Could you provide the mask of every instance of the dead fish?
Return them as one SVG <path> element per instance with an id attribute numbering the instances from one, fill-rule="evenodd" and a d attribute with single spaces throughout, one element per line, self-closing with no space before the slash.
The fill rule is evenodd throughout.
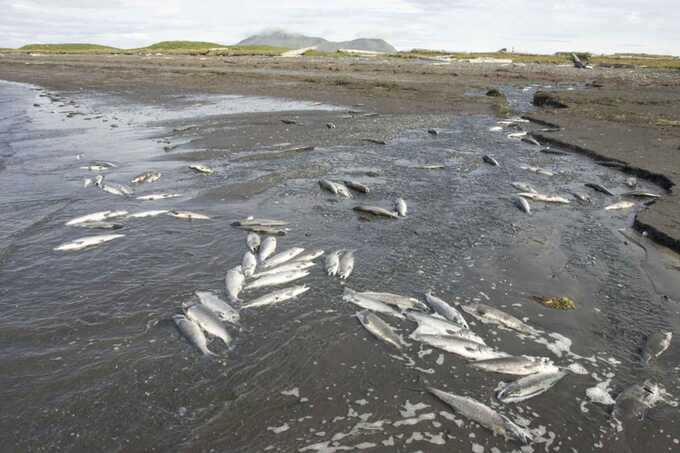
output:
<path id="1" fill-rule="evenodd" d="M 500 166 L 499 162 L 494 158 L 488 155 L 483 155 L 482 157 L 483 161 L 493 166 Z"/>
<path id="2" fill-rule="evenodd" d="M 424 303 L 417 299 L 410 297 L 384 292 L 365 291 L 357 294 L 366 297 L 397 307 L 401 310 L 427 310 L 428 307 Z"/>
<path id="3" fill-rule="evenodd" d="M 658 199 L 662 196 L 654 193 L 641 191 L 640 191 L 632 191 L 621 194 L 622 197 L 648 198 L 653 199 Z"/>
<path id="4" fill-rule="evenodd" d="M 528 214 L 531 215 L 531 208 L 529 203 L 524 197 L 520 196 L 515 196 L 511 198 L 513 202 L 519 209 Z"/>
<path id="5" fill-rule="evenodd" d="M 354 267 L 355 260 L 353 250 L 345 251 L 339 261 L 339 265 L 338 269 L 337 274 L 340 279 L 347 280 L 353 271 Z"/>
<path id="6" fill-rule="evenodd" d="M 411 337 L 415 340 L 436 348 L 455 354 L 467 359 L 474 360 L 483 360 L 508 356 L 508 354 L 494 349 L 486 345 L 465 339 L 461 337 L 444 335 L 419 334 Z"/>
<path id="7" fill-rule="evenodd" d="M 538 193 L 536 189 L 531 185 L 527 183 L 523 182 L 512 182 L 511 185 L 522 192 L 537 193 Z"/>
<path id="8" fill-rule="evenodd" d="M 150 194 L 136 197 L 136 199 L 144 201 L 154 201 L 172 198 L 176 198 L 181 196 L 181 194 L 173 193 L 158 193 L 156 194 Z"/>
<path id="9" fill-rule="evenodd" d="M 309 275 L 308 271 L 303 270 L 299 271 L 293 271 L 270 275 L 265 276 L 251 282 L 244 287 L 245 290 L 250 290 L 270 286 L 274 286 L 288 283 L 305 277 Z"/>
<path id="10" fill-rule="evenodd" d="M 185 308 L 186 317 L 196 323 L 205 331 L 211 335 L 221 339 L 228 347 L 231 343 L 233 341 L 231 336 L 217 314 L 205 305 L 201 304 L 195 304 Z"/>
<path id="11" fill-rule="evenodd" d="M 577 192 L 571 192 L 572 195 L 580 202 L 588 204 L 592 202 L 592 200 L 590 196 L 589 195 Z"/>
<path id="12" fill-rule="evenodd" d="M 398 198 L 395 202 L 395 212 L 397 212 L 400 217 L 405 217 L 407 213 L 407 207 L 406 203 L 402 198 Z"/>
<path id="13" fill-rule="evenodd" d="M 244 219 L 237 220 L 230 225 L 235 226 L 255 226 L 278 227 L 285 226 L 289 224 L 288 222 L 284 221 L 271 219 L 255 218 L 251 216 Z"/>
<path id="14" fill-rule="evenodd" d="M 336 193 L 346 198 L 352 198 L 352 196 L 349 190 L 344 184 L 335 182 L 331 183 L 334 184 L 336 188 Z"/>
<path id="15" fill-rule="evenodd" d="M 452 408 L 459 414 L 468 419 L 493 432 L 494 435 L 498 434 L 507 439 L 513 438 L 527 444 L 533 442 L 533 436 L 529 431 L 519 426 L 491 408 L 471 398 L 457 395 L 430 387 L 428 387 L 428 391 L 437 398 Z"/>
<path id="16" fill-rule="evenodd" d="M 237 297 L 242 290 L 245 282 L 245 277 L 242 272 L 241 266 L 238 266 L 229 270 L 228 270 L 225 276 L 225 283 L 226 291 L 229 297 L 232 302 L 238 302 L 241 300 Z"/>
<path id="17" fill-rule="evenodd" d="M 593 189 L 607 195 L 613 196 L 616 195 L 604 186 L 598 183 L 586 183 L 585 186 Z"/>
<path id="18" fill-rule="evenodd" d="M 523 141 L 523 142 L 540 147 L 541 145 L 534 137 L 530 136 L 525 136 L 520 139 Z"/>
<path id="19" fill-rule="evenodd" d="M 296 297 L 308 291 L 310 288 L 304 285 L 303 285 L 277 290 L 253 300 L 243 305 L 242 309 L 259 307 L 277 304 Z"/>
<path id="20" fill-rule="evenodd" d="M 208 175 L 213 175 L 215 171 L 211 168 L 207 166 L 200 164 L 191 164 L 193 165 L 189 165 L 189 168 L 194 171 L 201 174 Z"/>
<path id="21" fill-rule="evenodd" d="M 170 211 L 166 210 L 150 210 L 146 211 L 142 211 L 137 213 L 130 214 L 126 217 L 131 218 L 139 218 L 154 217 L 160 215 L 166 214 Z"/>
<path id="22" fill-rule="evenodd" d="M 570 204 L 570 201 L 562 197 L 558 196 L 550 196 L 542 194 L 530 192 L 524 192 L 516 194 L 523 198 L 527 198 L 535 201 L 549 203 Z"/>
<path id="23" fill-rule="evenodd" d="M 161 173 L 157 171 L 147 171 L 131 179 L 131 183 L 136 184 L 151 183 L 156 181 L 161 178 Z"/>
<path id="24" fill-rule="evenodd" d="M 321 188 L 336 195 L 338 194 L 338 189 L 336 185 L 331 181 L 324 179 L 318 181 L 319 184 Z"/>
<path id="25" fill-rule="evenodd" d="M 470 330 L 463 327 L 462 325 L 444 318 L 437 314 L 433 315 L 416 311 L 410 310 L 405 312 L 405 315 L 408 320 L 418 323 L 418 328 L 410 335 L 413 338 L 424 334 L 446 336 L 454 336 L 485 345 L 484 339 Z"/>
<path id="26" fill-rule="evenodd" d="M 131 188 L 125 185 L 116 183 L 102 183 L 100 179 L 99 181 L 94 183 L 103 191 L 115 195 L 127 197 L 133 196 L 134 192 Z"/>
<path id="27" fill-rule="evenodd" d="M 650 360 L 658 357 L 670 347 L 672 336 L 672 332 L 665 331 L 661 331 L 653 334 L 648 337 L 641 353 L 643 363 L 648 364 Z"/>
<path id="28" fill-rule="evenodd" d="M 367 142 L 374 144 L 382 145 L 386 145 L 387 144 L 384 140 L 378 139 L 369 138 L 365 138 L 361 140 Z"/>
<path id="29" fill-rule="evenodd" d="M 273 236 L 285 236 L 289 230 L 288 228 L 282 229 L 273 227 L 254 225 L 247 226 L 238 226 L 237 228 L 247 231 L 264 235 Z"/>
<path id="30" fill-rule="evenodd" d="M 427 165 L 422 165 L 416 166 L 413 168 L 428 170 L 435 170 L 442 169 L 446 168 L 445 165 L 437 164 L 425 164 Z"/>
<path id="31" fill-rule="evenodd" d="M 123 228 L 122 224 L 107 222 L 88 222 L 77 225 L 84 228 L 95 229 L 100 229 L 117 230 Z"/>
<path id="32" fill-rule="evenodd" d="M 179 219 L 188 220 L 210 220 L 211 218 L 207 215 L 196 213 L 189 211 L 185 211 L 172 210 L 168 211 L 169 215 Z"/>
<path id="33" fill-rule="evenodd" d="M 304 252 L 304 248 L 294 247 L 289 249 L 272 256 L 261 263 L 261 267 L 265 269 L 275 267 L 291 260 L 297 256 Z"/>
<path id="34" fill-rule="evenodd" d="M 405 318 L 402 314 L 388 305 L 377 300 L 366 297 L 349 288 L 345 287 L 342 299 L 347 302 L 354 304 L 362 308 L 400 318 Z"/>
<path id="35" fill-rule="evenodd" d="M 306 269 L 315 266 L 315 263 L 312 261 L 294 261 L 269 269 L 257 272 L 251 276 L 254 278 L 259 278 L 264 276 L 293 271 L 297 271 Z"/>
<path id="36" fill-rule="evenodd" d="M 313 249 L 311 250 L 300 255 L 299 255 L 293 259 L 294 262 L 305 261 L 311 261 L 323 255 L 324 254 L 324 250 L 320 249 Z"/>
<path id="37" fill-rule="evenodd" d="M 326 124 L 326 127 L 329 129 L 335 129 L 336 127 L 336 125 L 334 123 L 330 122 Z"/>
<path id="38" fill-rule="evenodd" d="M 122 234 L 110 234 L 108 235 L 99 235 L 80 238 L 73 241 L 62 244 L 54 248 L 55 251 L 77 251 L 96 246 L 125 236 Z"/>
<path id="39" fill-rule="evenodd" d="M 300 124 L 301 126 L 301 123 L 298 123 L 298 121 L 290 119 L 281 119 L 281 122 L 288 125 L 295 125 Z"/>
<path id="40" fill-rule="evenodd" d="M 243 275 L 246 277 L 250 277 L 254 274 L 257 263 L 257 259 L 251 251 L 247 251 L 243 257 L 241 266 Z"/>
<path id="41" fill-rule="evenodd" d="M 539 395 L 545 392 L 551 388 L 567 374 L 565 371 L 559 370 L 527 375 L 502 387 L 498 392 L 496 396 L 498 400 L 504 403 L 511 403 L 524 401 Z"/>
<path id="42" fill-rule="evenodd" d="M 402 343 L 400 339 L 391 327 L 383 320 L 378 316 L 368 310 L 364 310 L 355 314 L 357 318 L 365 329 L 369 331 L 375 337 L 391 345 L 400 350 L 402 349 Z"/>
<path id="43" fill-rule="evenodd" d="M 393 219 L 397 219 L 399 218 L 398 214 L 392 211 L 389 211 L 385 209 L 380 207 L 370 206 L 355 206 L 353 209 L 356 211 L 382 217 Z"/>
<path id="44" fill-rule="evenodd" d="M 543 148 L 539 151 L 546 154 L 550 154 L 554 155 L 563 156 L 569 155 L 569 153 L 549 148 Z"/>
<path id="45" fill-rule="evenodd" d="M 187 338 L 192 345 L 205 355 L 215 356 L 216 354 L 209 350 L 207 344 L 207 339 L 198 324 L 183 315 L 174 315 L 173 320 L 181 334 Z"/>
<path id="46" fill-rule="evenodd" d="M 490 322 L 501 325 L 516 331 L 527 334 L 534 334 L 535 330 L 519 319 L 505 312 L 484 304 L 478 303 L 467 304 L 460 307 L 469 314 L 486 323 Z"/>
<path id="47" fill-rule="evenodd" d="M 641 384 L 634 384 L 624 390 L 617 396 L 612 414 L 615 419 L 623 421 L 632 419 L 643 420 L 647 411 L 655 406 L 660 401 L 664 400 L 665 392 L 662 387 L 649 380 L 647 380 Z"/>
<path id="48" fill-rule="evenodd" d="M 276 250 L 277 245 L 277 241 L 275 237 L 268 236 L 261 242 L 259 250 L 259 254 L 258 258 L 261 263 L 265 262 L 269 257 L 273 255 Z"/>
<path id="49" fill-rule="evenodd" d="M 635 206 L 635 203 L 627 201 L 621 201 L 607 206 L 603 209 L 608 210 L 619 210 L 628 209 Z"/>
<path id="50" fill-rule="evenodd" d="M 533 374 L 557 371 L 558 369 L 550 359 L 543 357 L 539 358 L 510 356 L 512 357 L 506 357 L 473 362 L 468 365 L 470 366 L 485 371 L 503 374 L 524 376 Z"/>
<path id="51" fill-rule="evenodd" d="M 521 138 L 526 136 L 528 132 L 522 131 L 521 132 L 517 132 L 508 134 L 507 137 L 510 138 Z"/>
<path id="52" fill-rule="evenodd" d="M 246 240 L 246 244 L 248 249 L 253 253 L 255 253 L 259 249 L 261 241 L 260 237 L 257 233 L 251 232 L 247 234 Z"/>
<path id="53" fill-rule="evenodd" d="M 540 168 L 541 167 L 527 166 L 520 166 L 521 169 L 533 172 L 539 174 L 547 176 L 554 176 L 555 174 L 556 173 Z"/>
<path id="54" fill-rule="evenodd" d="M 465 329 L 469 329 L 469 326 L 460 312 L 452 306 L 443 300 L 433 295 L 431 291 L 428 291 L 425 295 L 427 304 L 432 308 L 434 312 L 448 320 L 453 322 Z"/>
<path id="55" fill-rule="evenodd" d="M 84 178 L 82 184 L 84 189 L 88 187 L 94 183 L 94 180 L 91 178 Z"/>
<path id="56" fill-rule="evenodd" d="M 630 177 L 626 179 L 626 185 L 627 185 L 632 188 L 634 188 L 637 186 L 638 182 L 637 178 L 633 177 Z"/>
<path id="57" fill-rule="evenodd" d="M 118 217 L 127 216 L 128 212 L 124 210 L 113 211 L 109 210 L 94 213 L 78 217 L 70 220 L 65 223 L 65 225 L 70 226 L 78 225 L 86 223 L 95 222 L 99 222 Z"/>
<path id="58" fill-rule="evenodd" d="M 340 263 L 340 255 L 342 252 L 342 250 L 338 250 L 333 252 L 332 252 L 327 255 L 325 261 L 325 267 L 326 271 L 329 276 L 335 276 L 338 271 Z"/>
<path id="59" fill-rule="evenodd" d="M 343 180 L 344 184 L 349 188 L 358 192 L 363 193 L 369 193 L 370 191 L 369 187 L 365 185 L 355 181 L 347 180 Z"/>
<path id="60" fill-rule="evenodd" d="M 240 320 L 240 316 L 239 312 L 226 302 L 221 299 L 214 293 L 206 291 L 196 291 L 195 293 L 199 299 L 200 303 L 204 305 L 214 312 L 222 320 L 236 325 Z"/>

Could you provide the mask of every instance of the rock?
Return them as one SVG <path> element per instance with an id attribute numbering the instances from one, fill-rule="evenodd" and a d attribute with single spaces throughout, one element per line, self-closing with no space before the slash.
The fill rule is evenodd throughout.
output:
<path id="1" fill-rule="evenodd" d="M 498 89 L 494 88 L 487 90 L 486 96 L 493 97 L 502 97 L 503 95 Z"/>
<path id="2" fill-rule="evenodd" d="M 561 101 L 556 94 L 542 91 L 539 91 L 534 94 L 533 103 L 534 105 L 540 107 L 566 108 L 569 107 Z"/>

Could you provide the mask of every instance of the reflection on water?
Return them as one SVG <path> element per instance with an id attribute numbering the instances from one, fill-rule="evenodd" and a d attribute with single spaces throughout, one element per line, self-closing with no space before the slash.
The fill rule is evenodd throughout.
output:
<path id="1" fill-rule="evenodd" d="M 170 107 L 127 104 L 112 96 L 55 94 L 17 84 L 0 84 L 0 182 L 2 214 L 0 234 L 0 359 L 3 407 L 0 439 L 13 450 L 110 450 L 324 451 L 372 448 L 376 451 L 467 451 L 474 445 L 508 451 L 519 448 L 461 418 L 423 392 L 426 384 L 474 397 L 544 432 L 536 449 L 637 451 L 651 442 L 661 451 L 672 449 L 679 435 L 677 408 L 660 404 L 649 420 L 618 433 L 609 423 L 609 408 L 588 402 L 585 390 L 608 378 L 615 394 L 629 384 L 652 378 L 677 398 L 679 393 L 676 367 L 680 354 L 675 344 L 653 367 L 641 367 L 637 351 L 645 335 L 660 329 L 677 330 L 679 292 L 676 269 L 662 265 L 670 259 L 641 237 L 635 236 L 644 249 L 618 232 L 631 224 L 631 212 L 608 212 L 601 209 L 612 200 L 592 191 L 593 205 L 570 204 L 565 206 L 532 204 L 533 216 L 525 215 L 512 204 L 512 181 L 526 181 L 544 193 L 570 197 L 569 191 L 584 191 L 583 182 L 599 182 L 622 193 L 625 176 L 580 157 L 547 155 L 500 132 L 489 132 L 496 120 L 485 116 L 457 117 L 435 137 L 409 130 L 388 146 L 339 147 L 278 155 L 275 161 L 214 159 L 204 163 L 217 170 L 214 177 L 197 176 L 184 162 L 156 159 L 165 152 L 156 138 L 166 119 L 185 118 L 189 125 L 210 114 L 331 107 L 248 98 L 199 98 L 169 100 Z M 224 272 L 242 261 L 245 232 L 229 227 L 230 221 L 249 215 L 290 221 L 292 230 L 280 240 L 281 248 L 357 249 L 355 271 L 345 286 L 420 297 L 428 288 L 449 302 L 484 302 L 507 311 L 543 331 L 558 333 L 571 341 L 570 354 L 555 355 L 544 344 L 468 318 L 474 330 L 490 343 L 510 353 L 549 356 L 562 366 L 581 364 L 589 374 L 568 376 L 549 392 L 524 403 L 505 405 L 493 401 L 493 391 L 504 377 L 473 370 L 457 357 L 413 343 L 400 355 L 368 335 L 352 315 L 356 309 L 341 300 L 343 283 L 326 277 L 318 265 L 304 282 L 313 289 L 298 300 L 268 308 L 244 311 L 233 353 L 214 343 L 220 360 L 205 360 L 180 337 L 170 319 L 197 290 L 223 292 Z M 175 208 L 208 214 L 212 221 L 187 222 L 164 216 L 123 220 L 125 238 L 77 254 L 51 251 L 57 245 L 92 232 L 63 225 L 73 217 L 109 209 L 142 210 Z M 108 181 L 124 183 L 148 168 L 163 172 L 160 181 L 137 187 L 138 194 L 172 192 L 183 197 L 144 203 L 81 187 L 84 161 L 110 160 L 119 166 L 105 173 Z M 410 205 L 407 219 L 366 221 L 350 209 L 358 203 L 389 207 L 400 196 Z M 322 176 L 335 180 L 354 179 L 371 187 L 371 193 L 343 201 L 320 191 L 316 180 Z M 575 300 L 578 310 L 565 312 L 546 309 L 530 298 L 563 294 Z M 557 176 L 547 177 L 519 169 L 522 164 L 556 170 Z M 405 339 L 414 326 L 407 321 L 389 320 Z M 553 335 L 552 351 L 564 350 L 570 341 Z M 492 154 L 502 165 L 494 168 L 481 162 L 481 154 Z M 444 169 L 428 170 L 418 167 L 441 163 Z M 244 294 L 253 299 L 267 290 Z"/>

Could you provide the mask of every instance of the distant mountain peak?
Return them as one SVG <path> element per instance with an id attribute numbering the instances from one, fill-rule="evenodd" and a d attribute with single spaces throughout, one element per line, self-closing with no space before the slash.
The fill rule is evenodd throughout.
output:
<path id="1" fill-rule="evenodd" d="M 309 47 L 317 47 L 318 50 L 327 51 L 336 51 L 339 49 L 348 49 L 381 52 L 396 52 L 395 48 L 384 40 L 380 39 L 361 38 L 348 41 L 335 42 L 327 40 L 323 38 L 307 36 L 302 34 L 288 32 L 280 29 L 275 29 L 262 32 L 249 37 L 238 43 L 238 45 L 263 45 L 293 49 L 297 49 Z"/>

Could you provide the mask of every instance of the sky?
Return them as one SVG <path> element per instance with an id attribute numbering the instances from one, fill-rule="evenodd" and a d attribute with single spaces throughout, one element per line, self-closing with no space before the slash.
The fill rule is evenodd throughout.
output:
<path id="1" fill-rule="evenodd" d="M 196 40 L 233 44 L 250 35 L 266 30 L 277 29 L 335 40 L 347 40 L 361 37 L 385 39 L 399 49 L 424 48 L 463 51 L 492 51 L 505 48 L 526 52 L 550 53 L 569 50 L 590 51 L 598 53 L 638 52 L 680 55 L 680 0 L 351 0 L 335 0 L 328 2 L 316 0 L 110 0 L 106 1 L 70 0 L 0 0 L 0 47 L 18 47 L 30 43 L 88 42 L 126 48 L 142 47 L 161 40 Z"/>

